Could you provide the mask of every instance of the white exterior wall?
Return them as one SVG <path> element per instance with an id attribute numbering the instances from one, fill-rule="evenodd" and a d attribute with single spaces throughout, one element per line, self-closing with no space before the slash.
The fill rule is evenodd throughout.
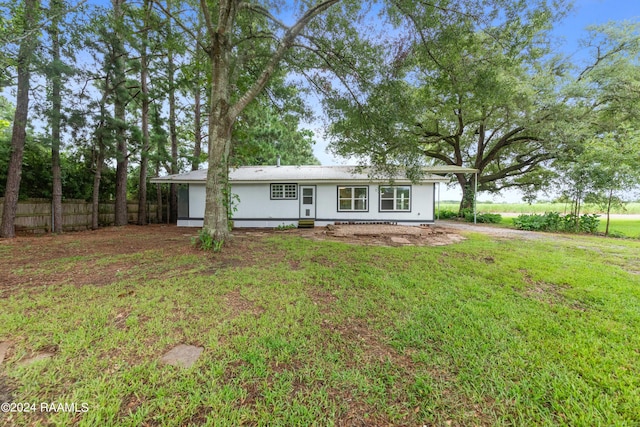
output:
<path id="1" fill-rule="evenodd" d="M 405 225 L 417 225 L 434 222 L 434 183 L 411 184 L 411 208 L 409 212 L 379 212 L 379 184 L 343 184 L 347 186 L 369 186 L 368 200 L 369 204 L 369 211 L 338 212 L 338 183 L 311 184 L 298 183 L 300 185 L 316 185 L 316 211 L 315 218 L 317 227 L 340 221 L 387 221 Z M 234 227 L 276 227 L 280 225 L 296 225 L 299 218 L 300 193 L 297 200 L 270 200 L 270 183 L 255 183 L 253 184 L 232 184 L 232 192 L 238 196 L 237 209 L 233 214 Z M 178 220 L 178 226 L 187 226 L 202 227 L 205 203 L 205 184 L 189 184 L 189 219 Z"/>
<path id="2" fill-rule="evenodd" d="M 332 224 L 336 221 L 383 221 L 396 222 L 400 224 L 417 225 L 434 221 L 434 183 L 427 183 L 418 185 L 411 185 L 410 211 L 386 212 L 379 212 L 379 184 L 347 184 L 343 186 L 365 186 L 369 187 L 368 195 L 369 211 L 360 211 L 338 212 L 338 184 L 317 184 L 317 219 L 316 224 L 321 225 Z"/>
<path id="3" fill-rule="evenodd" d="M 279 225 L 296 225 L 299 218 L 299 198 L 294 200 L 272 200 L 270 192 L 271 188 L 270 183 L 261 183 L 257 184 L 242 184 L 232 185 L 232 193 L 239 197 L 239 201 L 234 201 L 237 205 L 237 209 L 233 214 L 234 226 L 239 227 L 276 227 Z"/>

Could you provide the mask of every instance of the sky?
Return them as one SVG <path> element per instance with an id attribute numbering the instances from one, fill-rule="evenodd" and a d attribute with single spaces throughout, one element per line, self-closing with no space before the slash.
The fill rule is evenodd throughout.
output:
<path id="1" fill-rule="evenodd" d="M 574 0 L 574 10 L 554 29 L 553 34 L 562 40 L 562 49 L 566 54 L 581 55 L 579 40 L 586 35 L 585 28 L 591 25 L 604 24 L 611 21 L 640 21 L 640 0 Z M 310 129 L 315 132 L 317 141 L 313 152 L 323 165 L 341 165 L 354 163 L 347 159 L 337 158 L 326 152 L 327 143 L 321 139 L 323 132 L 319 126 L 309 125 Z M 491 196 L 487 194 L 479 194 L 479 200 L 491 200 L 495 202 L 522 202 L 521 194 L 515 191 L 509 191 L 497 196 Z M 456 184 L 450 188 L 443 186 L 441 190 L 441 200 L 461 200 L 461 193 Z"/>

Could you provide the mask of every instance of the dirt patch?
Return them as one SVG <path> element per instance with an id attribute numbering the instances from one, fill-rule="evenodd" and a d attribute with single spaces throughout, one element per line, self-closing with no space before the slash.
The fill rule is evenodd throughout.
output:
<path id="1" fill-rule="evenodd" d="M 235 291 L 230 292 L 223 296 L 223 299 L 225 303 L 224 305 L 230 310 L 229 319 L 232 319 L 245 312 L 248 312 L 256 316 L 260 316 L 264 311 L 264 309 L 256 305 L 252 302 L 242 296 L 238 290 L 233 290 Z"/>
<path id="2" fill-rule="evenodd" d="M 522 292 L 523 296 L 551 305 L 561 304 L 565 306 L 568 306 L 577 311 L 586 311 L 587 307 L 579 301 L 571 301 L 564 295 L 563 291 L 569 289 L 570 286 L 563 284 L 556 284 L 533 279 L 526 270 L 521 270 L 524 282 L 528 285 Z"/>
<path id="3" fill-rule="evenodd" d="M 91 231 L 73 232 L 56 235 L 21 235 L 13 239 L 0 239 L 0 245 L 3 250 L 0 260 L 0 297 L 6 297 L 12 290 L 69 284 L 78 286 L 87 285 L 106 285 L 126 278 L 133 271 L 147 268 L 146 279 L 165 277 L 166 272 L 159 269 L 152 259 L 133 259 L 125 256 L 129 254 L 142 254 L 147 251 L 157 251 L 169 255 L 198 252 L 190 244 L 191 237 L 196 234 L 196 230 L 163 225 L 114 227 Z M 120 257 L 113 262 L 105 263 L 107 257 Z"/>
<path id="4" fill-rule="evenodd" d="M 283 232 L 315 240 L 328 240 L 360 245 L 395 246 L 438 246 L 454 244 L 466 239 L 453 229 L 439 226 L 407 226 L 376 224 L 342 224 L 340 225 L 329 225 L 325 227 L 317 227 L 313 229 L 294 229 Z"/>
<path id="5" fill-rule="evenodd" d="M 199 255 L 210 267 L 211 272 L 219 269 L 250 266 L 265 261 L 265 257 L 272 257 L 275 263 L 281 261 L 280 254 L 274 251 L 264 250 L 268 245 L 263 239 L 276 235 L 292 235 L 319 241 L 336 241 L 359 245 L 408 246 L 432 246 L 453 244 L 465 239 L 453 229 L 439 226 L 428 226 L 414 227 L 391 225 L 342 225 L 281 231 L 270 229 L 236 229 L 221 253 L 209 254 L 194 248 L 191 243 L 191 238 L 197 235 L 197 229 L 163 225 L 113 227 L 96 230 L 66 233 L 59 235 L 21 235 L 14 239 L 0 239 L 0 298 L 5 298 L 18 291 L 32 288 L 36 291 L 45 286 L 74 285 L 104 286 L 143 274 L 146 280 L 181 275 L 181 271 L 194 268 L 191 264 L 180 266 L 170 265 L 171 271 L 164 270 L 158 259 L 180 255 Z M 299 269 L 298 261 L 291 261 L 291 269 Z"/>

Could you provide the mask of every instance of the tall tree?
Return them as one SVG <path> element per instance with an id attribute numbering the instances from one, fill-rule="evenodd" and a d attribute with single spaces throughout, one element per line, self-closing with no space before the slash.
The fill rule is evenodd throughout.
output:
<path id="1" fill-rule="evenodd" d="M 50 91 L 49 95 L 50 103 L 49 119 L 51 135 L 51 159 L 52 181 L 52 203 L 53 217 L 52 232 L 60 233 L 63 231 L 62 204 L 62 175 L 60 159 L 62 111 L 62 90 L 63 74 L 60 47 L 60 29 L 64 11 L 64 3 L 60 0 L 51 0 L 49 13 L 50 17 L 50 23 L 48 29 L 51 47 L 51 63 L 48 72 L 48 78 L 50 86 Z"/>
<path id="2" fill-rule="evenodd" d="M 340 0 L 326 0 L 318 2 L 302 13 L 301 17 L 291 26 L 284 25 L 272 16 L 266 8 L 255 3 L 243 2 L 236 0 L 222 0 L 215 6 L 205 1 L 201 1 L 201 9 L 205 19 L 208 41 L 202 47 L 210 58 L 212 81 L 209 102 L 209 149 L 204 222 L 204 230 L 217 241 L 224 241 L 229 235 L 227 196 L 229 158 L 232 142 L 232 131 L 234 123 L 250 102 L 254 100 L 263 90 L 282 59 L 307 24 Z M 280 29 L 284 30 L 278 44 L 256 73 L 257 77 L 245 92 L 240 94 L 232 94 L 233 78 L 232 53 L 237 43 L 236 37 L 239 17 L 246 19 L 252 15 L 266 17 Z M 275 32 L 269 36 L 278 37 Z"/>
<path id="3" fill-rule="evenodd" d="M 564 145 L 562 123 L 571 122 L 572 104 L 558 96 L 560 78 L 554 61 L 545 61 L 548 29 L 564 10 L 546 2 L 513 2 L 496 0 L 492 2 L 464 2 L 451 11 L 445 2 L 423 3 L 393 1 L 389 13 L 394 22 L 408 30 L 394 43 L 372 84 L 365 84 L 357 94 L 353 89 L 328 97 L 327 106 L 334 123 L 331 129 L 333 151 L 344 156 L 354 156 L 384 172 L 399 167 L 407 168 L 417 176 L 422 166 L 435 163 L 477 168 L 479 190 L 496 192 L 509 187 L 527 187 L 541 184 L 545 175 L 545 166 Z M 463 193 L 461 208 L 470 207 L 474 196 L 474 175 L 455 174 Z"/>
<path id="4" fill-rule="evenodd" d="M 112 0 L 112 23 L 113 27 L 112 48 L 112 63 L 114 91 L 113 101 L 115 122 L 116 154 L 116 184 L 115 207 L 115 226 L 126 226 L 128 222 L 127 203 L 127 183 L 129 151 L 128 153 L 126 111 L 128 92 L 126 86 L 126 62 L 127 54 L 124 44 L 124 12 L 123 7 L 126 0 Z"/>
<path id="5" fill-rule="evenodd" d="M 142 99 L 141 124 L 142 132 L 142 146 L 140 160 L 139 189 L 138 192 L 138 224 L 143 225 L 147 223 L 147 183 L 148 167 L 150 144 L 149 121 L 149 114 L 150 98 L 148 86 L 149 61 L 148 54 L 149 32 L 152 24 L 151 19 L 151 0 L 144 0 L 143 5 L 143 17 L 140 47 L 140 91 Z"/>
<path id="6" fill-rule="evenodd" d="M 640 183 L 640 64 L 640 24 L 625 22 L 590 27 L 582 45 L 590 53 L 589 65 L 579 73 L 574 87 L 589 104 L 590 113 L 587 120 L 574 124 L 572 134 L 582 142 L 575 150 L 565 153 L 554 163 L 564 185 L 564 193 L 572 202 L 572 213 L 578 216 L 582 202 L 593 201 L 599 203 L 607 214 L 606 235 L 609 231 L 609 215 L 613 204 L 623 204 L 623 195 Z"/>
<path id="7" fill-rule="evenodd" d="M 15 17 L 21 17 L 21 21 L 18 26 L 21 30 L 18 55 L 16 60 L 17 76 L 17 87 L 16 108 L 14 117 L 11 144 L 11 152 L 3 208 L 2 223 L 0 227 L 0 237 L 15 237 L 15 229 L 14 224 L 20 187 L 21 175 L 29 108 L 29 94 L 32 58 L 39 41 L 37 30 L 39 25 L 40 9 L 40 0 L 24 0 L 20 5 L 22 10 Z"/>

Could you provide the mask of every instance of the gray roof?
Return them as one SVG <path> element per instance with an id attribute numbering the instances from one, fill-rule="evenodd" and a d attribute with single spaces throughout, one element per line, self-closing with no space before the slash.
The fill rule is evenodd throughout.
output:
<path id="1" fill-rule="evenodd" d="M 389 179 L 370 177 L 367 169 L 359 170 L 354 166 L 319 166 L 312 165 L 308 166 L 246 166 L 230 169 L 229 174 L 230 181 L 236 183 L 276 182 L 389 182 Z M 172 175 L 150 179 L 152 183 L 205 183 L 207 174 L 207 168 L 182 174 Z M 438 175 L 452 173 L 474 173 L 476 169 L 451 166 L 423 168 L 426 174 L 420 182 L 448 182 L 448 178 Z M 409 182 L 408 178 L 399 176 L 394 178 L 394 182 Z"/>

